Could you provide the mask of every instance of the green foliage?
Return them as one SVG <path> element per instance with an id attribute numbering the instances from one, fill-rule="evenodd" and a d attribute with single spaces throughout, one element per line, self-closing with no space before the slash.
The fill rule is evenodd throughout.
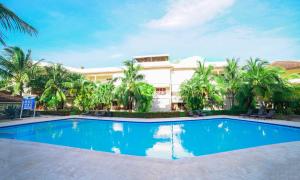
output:
<path id="1" fill-rule="evenodd" d="M 32 72 L 29 79 L 28 86 L 29 88 L 30 86 L 31 93 L 37 95 L 37 96 L 41 96 L 43 93 L 45 89 L 45 87 L 50 78 L 50 76 L 48 76 L 47 72 L 45 68 L 45 67 L 40 66 L 36 66 L 33 70 L 32 68 Z"/>
<path id="2" fill-rule="evenodd" d="M 281 88 L 275 89 L 272 93 L 271 99 L 270 100 L 274 105 L 274 109 L 279 113 L 288 115 L 291 114 L 298 113 L 298 110 L 300 110 L 300 85 L 297 85 L 293 86 L 282 86 Z"/>
<path id="3" fill-rule="evenodd" d="M 113 117 L 119 117 L 136 118 L 161 118 L 178 117 L 185 117 L 187 116 L 186 112 L 122 112 L 114 111 L 112 112 L 111 112 Z"/>
<path id="4" fill-rule="evenodd" d="M 246 89 L 247 90 L 246 92 L 248 97 L 252 97 L 254 99 L 249 99 L 248 105 L 249 105 L 253 102 L 250 101 L 257 101 L 261 106 L 265 106 L 267 102 L 271 99 L 273 92 L 277 91 L 288 86 L 288 82 L 283 79 L 281 75 L 285 72 L 281 69 L 268 66 L 267 67 L 268 63 L 265 61 L 257 58 L 255 59 L 250 58 L 247 63 L 244 67 L 243 80 L 244 83 L 242 87 Z"/>
<path id="5" fill-rule="evenodd" d="M 74 116 L 75 115 L 78 113 L 73 113 L 77 111 L 65 110 L 45 110 L 43 111 L 38 111 L 37 113 L 41 114 L 42 115 L 51 115 L 64 116 L 68 116 L 72 114 L 72 112 Z"/>
<path id="6" fill-rule="evenodd" d="M 202 112 L 208 116 L 217 115 L 238 115 L 248 112 L 242 109 L 231 109 L 229 110 L 205 110 Z"/>
<path id="7" fill-rule="evenodd" d="M 67 70 L 62 67 L 62 65 L 56 64 L 53 65 L 48 67 L 45 67 L 47 74 L 49 78 L 45 86 L 45 89 L 40 98 L 40 100 L 45 106 L 49 108 L 62 109 L 66 100 L 65 89 L 64 83 L 68 78 L 68 74 Z"/>
<path id="8" fill-rule="evenodd" d="M 221 80 L 221 84 L 219 79 L 218 86 L 222 87 L 224 91 L 223 92 L 230 100 L 230 107 L 234 106 L 237 92 L 239 89 L 241 85 L 241 81 L 242 79 L 241 75 L 241 71 L 238 65 L 238 60 L 233 58 L 231 59 L 227 59 L 227 64 L 224 69 L 224 76 L 219 77 Z"/>
<path id="9" fill-rule="evenodd" d="M 136 109 L 139 111 L 146 111 L 150 110 L 151 106 L 152 96 L 153 98 L 154 89 L 151 85 L 143 82 L 141 81 L 145 78 L 142 74 L 138 74 L 141 69 L 140 65 L 136 65 L 134 60 L 130 60 L 132 61 L 125 61 L 124 63 L 126 67 L 126 69 L 124 69 L 124 76 L 121 80 L 121 84 L 116 90 L 116 98 L 120 104 L 124 105 L 128 110 L 133 111 L 131 110 Z"/>
<path id="10" fill-rule="evenodd" d="M 114 93 L 113 93 L 115 88 L 114 84 L 115 80 L 111 80 L 111 81 L 104 83 L 99 84 L 95 91 L 96 99 L 96 105 L 100 105 L 104 108 L 109 109 L 111 108 L 112 101 L 114 100 Z"/>
<path id="11" fill-rule="evenodd" d="M 80 84 L 79 83 L 79 88 L 75 97 L 74 102 L 74 106 L 78 108 L 82 111 L 87 111 L 94 108 L 96 103 L 95 94 L 96 89 L 96 85 L 92 82 L 86 80 L 82 80 Z"/>
<path id="12" fill-rule="evenodd" d="M 184 82 L 180 87 L 180 94 L 183 100 L 186 104 L 187 109 L 191 110 L 195 110 L 202 109 L 206 107 L 214 108 L 214 106 L 219 106 L 221 105 L 223 100 L 220 91 L 214 82 L 216 81 L 215 77 L 212 73 L 213 67 L 211 66 L 205 67 L 204 63 L 199 62 L 199 66 L 198 68 L 191 79 Z"/>
<path id="13" fill-rule="evenodd" d="M 17 118 L 20 113 L 20 108 L 15 106 L 8 106 L 5 110 L 4 108 L 4 113 L 5 117 L 9 119 L 13 119 Z"/>
<path id="14" fill-rule="evenodd" d="M 0 4 L 0 27 L 1 25 L 0 32 L 0 43 L 2 43 L 2 45 L 5 45 L 4 37 L 5 39 L 4 31 L 17 31 L 29 34 L 30 35 L 37 34 L 37 30 L 33 27 L 24 21 L 16 15 L 16 14 L 6 7 L 1 3 Z"/>
<path id="15" fill-rule="evenodd" d="M 39 102 L 47 109 L 64 109 L 66 103 L 71 104 L 72 114 L 76 114 L 83 111 L 89 111 L 93 109 L 111 109 L 112 102 L 116 101 L 130 111 L 146 112 L 151 109 L 153 97 L 155 90 L 153 86 L 144 82 L 144 76 L 140 73 L 141 67 L 132 60 L 124 62 L 125 68 L 121 83 L 117 88 L 114 85 L 115 80 L 104 83 L 96 84 L 85 79 L 82 75 L 68 71 L 60 65 L 56 64 L 49 66 L 38 66 L 40 62 L 32 63 L 30 50 L 26 55 L 19 47 L 10 47 L 4 49 L 4 55 L 0 57 L 0 89 L 10 90 L 15 94 L 22 95 L 27 88 L 32 94 L 38 95 Z M 224 69 L 224 76 L 213 75 L 213 66 L 206 67 L 204 63 L 199 62 L 199 66 L 191 78 L 180 85 L 180 94 L 188 110 L 211 109 L 207 114 L 215 114 L 219 113 L 228 114 L 234 114 L 251 108 L 255 108 L 258 102 L 262 106 L 275 108 L 277 112 L 284 114 L 300 113 L 300 86 L 296 86 L 289 83 L 289 78 L 299 78 L 299 75 L 285 76 L 285 70 L 269 66 L 267 62 L 258 58 L 254 59 L 250 58 L 247 63 L 243 68 L 239 68 L 237 59 L 227 59 L 227 65 Z M 212 109 L 223 106 L 223 98 L 230 99 L 231 110 L 227 111 L 215 111 Z M 149 115 L 141 113 L 136 116 L 145 115 Z M 150 114 L 149 116 L 160 116 Z M 7 113 L 11 112 L 8 108 Z"/>
<path id="16" fill-rule="evenodd" d="M 152 107 L 152 103 L 153 97 L 155 90 L 154 86 L 151 85 L 147 83 L 143 82 L 139 82 L 138 84 L 137 82 L 138 91 L 136 97 L 137 107 L 137 111 L 142 112 L 146 112 L 150 111 L 151 107 Z"/>
<path id="17" fill-rule="evenodd" d="M 2 82 L 2 85 L 4 89 L 11 91 L 15 94 L 22 95 L 24 92 L 25 87 L 27 87 L 27 83 L 28 83 L 33 70 L 37 66 L 39 62 L 35 63 L 32 62 L 31 57 L 31 51 L 28 51 L 26 55 L 23 51 L 23 50 L 18 47 L 7 47 L 9 48 L 4 48 L 4 56 L 0 56 L 0 74 Z"/>

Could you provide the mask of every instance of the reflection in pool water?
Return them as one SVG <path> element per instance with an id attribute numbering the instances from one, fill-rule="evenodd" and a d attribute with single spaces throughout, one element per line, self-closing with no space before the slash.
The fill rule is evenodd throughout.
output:
<path id="1" fill-rule="evenodd" d="M 0 128 L 0 138 L 6 138 L 46 143 L 87 149 L 97 151 L 102 151 L 114 153 L 170 159 L 197 156 L 257 146 L 285 142 L 296 141 L 300 141 L 300 129 L 282 126 L 228 119 L 216 119 L 197 121 L 153 123 L 120 122 L 110 121 L 104 121 L 80 119 L 71 119 L 69 120 L 63 120 L 38 123 Z"/>

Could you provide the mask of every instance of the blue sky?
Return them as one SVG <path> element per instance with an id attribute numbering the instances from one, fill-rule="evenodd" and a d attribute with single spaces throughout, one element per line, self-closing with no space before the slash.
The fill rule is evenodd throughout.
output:
<path id="1" fill-rule="evenodd" d="M 7 43 L 12 46 L 19 46 L 25 49 L 32 49 L 33 58 L 62 63 L 68 66 L 81 67 L 95 67 L 118 66 L 125 60 L 137 55 L 168 53 L 173 60 L 193 56 L 203 56 L 209 61 L 223 60 L 228 57 L 237 57 L 242 61 L 251 56 L 263 58 L 269 60 L 289 59 L 294 60 L 300 60 L 300 0 L 138 0 L 30 0 L 3 0 L 3 4 L 11 9 L 22 18 L 38 29 L 39 33 L 37 37 L 32 37 L 17 33 L 8 34 Z"/>

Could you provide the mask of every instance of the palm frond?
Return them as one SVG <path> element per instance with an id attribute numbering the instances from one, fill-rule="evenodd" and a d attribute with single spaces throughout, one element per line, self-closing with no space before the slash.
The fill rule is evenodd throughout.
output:
<path id="1" fill-rule="evenodd" d="M 1 3 L 0 4 L 0 24 L 4 30 L 9 31 L 17 31 L 31 35 L 35 35 L 39 32 L 36 29 L 24 21 L 13 12 L 6 7 Z M 0 44 L 1 42 L 4 46 L 5 44 L 4 37 L 5 39 L 5 37 L 3 32 L 0 32 Z"/>

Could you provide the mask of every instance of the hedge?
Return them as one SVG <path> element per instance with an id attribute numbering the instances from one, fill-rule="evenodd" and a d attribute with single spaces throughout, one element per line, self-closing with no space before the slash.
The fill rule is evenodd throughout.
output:
<path id="1" fill-rule="evenodd" d="M 112 111 L 112 117 L 120 117 L 137 118 L 160 118 L 177 117 L 186 117 L 187 115 L 187 113 L 185 112 L 126 112 Z"/>
<path id="2" fill-rule="evenodd" d="M 244 110 L 204 110 L 203 113 L 209 116 L 212 115 L 238 115 L 246 113 L 246 111 Z"/>
<path id="3" fill-rule="evenodd" d="M 47 110 L 47 111 L 45 110 L 43 111 L 37 111 L 42 115 L 53 115 L 62 116 L 77 115 L 81 114 L 81 112 L 72 110 L 62 110 L 56 111 L 52 110 L 52 111 Z"/>
<path id="4" fill-rule="evenodd" d="M 188 112 L 134 112 L 116 111 L 112 111 L 110 112 L 112 117 L 119 117 L 138 118 L 159 118 L 178 117 L 184 117 L 188 116 Z M 203 111 L 207 116 L 214 115 L 238 115 L 246 112 L 242 110 L 205 110 Z M 61 110 L 57 111 L 37 111 L 42 115 L 56 115 L 61 116 L 78 115 L 83 113 L 79 111 L 65 110 Z M 95 111 L 91 111 L 90 114 L 94 114 Z"/>

